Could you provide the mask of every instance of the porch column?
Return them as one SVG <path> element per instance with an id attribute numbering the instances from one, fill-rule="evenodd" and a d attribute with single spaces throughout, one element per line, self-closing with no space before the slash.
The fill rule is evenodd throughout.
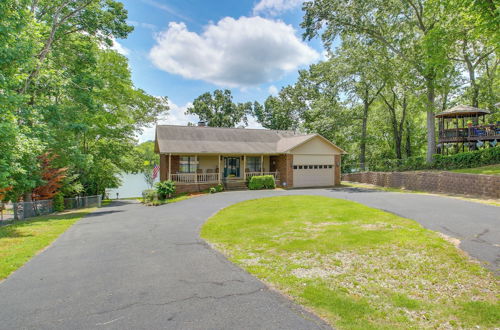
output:
<path id="1" fill-rule="evenodd" d="M 198 181 L 198 175 L 197 177 L 198 171 L 197 173 L 198 167 L 198 157 L 199 156 L 195 155 L 195 162 L 196 166 L 195 175 L 195 183 L 199 182 Z"/>
<path id="2" fill-rule="evenodd" d="M 246 180 L 246 155 L 242 156 L 244 157 L 243 160 L 243 179 Z"/>
<path id="3" fill-rule="evenodd" d="M 169 153 L 168 168 L 168 180 L 171 180 L 171 153 Z"/>
<path id="4" fill-rule="evenodd" d="M 220 159 L 221 161 L 221 155 L 218 155 L 218 182 L 220 185 L 221 181 L 221 164 Z"/>
<path id="5" fill-rule="evenodd" d="M 264 164 L 263 159 L 263 155 L 261 155 L 261 176 L 262 176 L 264 171 L 263 170 Z"/>

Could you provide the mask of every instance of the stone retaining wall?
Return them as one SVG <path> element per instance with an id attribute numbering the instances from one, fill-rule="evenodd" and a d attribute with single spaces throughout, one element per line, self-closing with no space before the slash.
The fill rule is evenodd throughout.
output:
<path id="1" fill-rule="evenodd" d="M 365 183 L 379 186 L 440 193 L 461 194 L 465 195 L 478 196 L 486 198 L 500 199 L 500 176 L 488 175 L 482 175 L 447 172 L 422 172 L 367 172 L 343 174 L 342 179 L 346 181 Z"/>

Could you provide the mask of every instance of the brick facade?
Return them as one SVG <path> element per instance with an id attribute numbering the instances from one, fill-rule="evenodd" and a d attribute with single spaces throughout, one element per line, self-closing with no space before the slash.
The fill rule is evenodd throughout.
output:
<path id="1" fill-rule="evenodd" d="M 198 184 L 176 184 L 176 193 L 196 192 L 200 192 L 209 189 L 210 187 L 214 187 L 218 184 L 216 183 L 203 183 Z"/>
<path id="2" fill-rule="evenodd" d="M 341 155 L 334 155 L 334 185 L 336 185 L 336 186 L 341 184 Z"/>
<path id="3" fill-rule="evenodd" d="M 362 173 L 356 173 L 344 174 L 342 179 L 348 181 L 372 184 L 385 187 L 402 188 L 410 190 L 414 190 L 430 192 L 458 194 L 476 196 L 487 198 L 500 199 L 500 176 L 488 175 L 481 175 L 447 172 L 364 172 Z"/>
<path id="4" fill-rule="evenodd" d="M 286 188 L 293 188 L 293 155 L 289 154 L 284 154 L 276 156 L 270 156 L 270 172 L 278 171 L 280 176 L 280 186 L 283 186 L 282 183 L 286 182 Z"/>

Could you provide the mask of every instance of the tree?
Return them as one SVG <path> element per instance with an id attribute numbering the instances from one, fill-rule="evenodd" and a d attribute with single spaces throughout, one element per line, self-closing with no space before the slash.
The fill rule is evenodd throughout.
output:
<path id="1" fill-rule="evenodd" d="M 33 195 L 36 199 L 40 200 L 49 199 L 53 198 L 59 190 L 66 175 L 67 168 L 56 168 L 52 167 L 52 162 L 58 156 L 55 154 L 44 153 L 44 154 L 38 157 L 41 164 L 41 168 L 43 184 L 37 187 L 33 191 Z"/>
<path id="2" fill-rule="evenodd" d="M 150 188 L 152 188 L 154 184 L 153 172 L 155 165 L 159 165 L 159 155 L 154 152 L 154 141 L 147 141 L 140 144 L 135 148 L 137 153 L 138 160 L 137 161 L 137 168 L 139 172 L 143 174 L 145 180 Z"/>
<path id="3" fill-rule="evenodd" d="M 0 50 L 0 132 L 0 189 L 10 188 L 5 197 L 18 201 L 24 194 L 25 200 L 29 200 L 33 190 L 43 183 L 43 172 L 38 157 L 50 151 L 60 156 L 52 164 L 54 168 L 68 168 L 67 178 L 63 180 L 61 189 L 70 195 L 82 192 L 89 194 L 103 193 L 104 188 L 118 185 L 118 172 L 134 170 L 134 149 L 136 138 L 142 127 L 155 123 L 158 114 L 168 110 L 167 99 L 154 97 L 133 86 L 126 58 L 109 48 L 114 38 L 125 38 L 132 28 L 126 24 L 127 13 L 122 3 L 112 0 L 9 0 L 0 2 Z"/>
<path id="4" fill-rule="evenodd" d="M 287 86 L 282 88 L 277 96 L 269 96 L 265 101 L 263 106 L 258 103 L 254 104 L 254 115 L 262 126 L 269 129 L 278 130 L 294 130 L 298 128 L 300 123 L 300 116 L 305 108 L 305 105 L 295 86 Z"/>
<path id="5" fill-rule="evenodd" d="M 326 47 L 330 47 L 337 36 L 343 37 L 347 34 L 353 34 L 359 38 L 368 40 L 386 48 L 395 54 L 412 67 L 422 80 L 422 84 L 426 90 L 427 100 L 426 104 L 427 138 L 427 161 L 431 163 L 435 148 L 436 141 L 435 134 L 435 110 L 436 82 L 448 69 L 449 65 L 448 52 L 453 41 L 445 27 L 445 23 L 455 14 L 450 11 L 450 5 L 437 0 L 406 0 L 396 1 L 374 0 L 357 0 L 348 2 L 332 0 L 317 0 L 304 3 L 305 15 L 301 26 L 305 29 L 304 37 L 310 39 L 320 34 Z"/>
<path id="6" fill-rule="evenodd" d="M 248 123 L 247 115 L 252 113 L 253 106 L 251 102 L 243 103 L 234 103 L 231 91 L 226 89 L 227 90 L 216 90 L 211 94 L 207 92 L 201 95 L 195 99 L 192 106 L 187 109 L 186 114 L 195 114 L 203 121 L 207 122 L 208 126 L 217 127 L 234 127 L 240 123 L 244 123 L 245 127 Z"/>

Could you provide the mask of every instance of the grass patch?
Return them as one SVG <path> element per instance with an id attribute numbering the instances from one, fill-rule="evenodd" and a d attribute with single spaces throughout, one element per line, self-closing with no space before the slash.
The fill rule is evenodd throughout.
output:
<path id="1" fill-rule="evenodd" d="M 0 226 L 0 280 L 4 279 L 24 264 L 40 251 L 51 243 L 61 234 L 73 224 L 94 209 L 84 209 L 86 210 L 71 211 L 60 214 L 35 217 L 25 221 L 14 221 L 7 225 Z"/>
<path id="2" fill-rule="evenodd" d="M 451 172 L 462 173 L 476 174 L 493 175 L 500 175 L 500 164 L 496 164 L 494 165 L 484 166 L 475 168 L 461 169 L 451 170 Z"/>
<path id="3" fill-rule="evenodd" d="M 201 231 L 201 236 L 226 255 L 229 259 L 299 303 L 308 307 L 336 327 L 347 329 L 373 328 L 382 329 L 404 328 L 475 327 L 493 327 L 498 325 L 498 279 L 436 233 L 426 229 L 413 221 L 350 201 L 317 196 L 282 196 L 242 202 L 222 210 L 206 222 Z"/>

